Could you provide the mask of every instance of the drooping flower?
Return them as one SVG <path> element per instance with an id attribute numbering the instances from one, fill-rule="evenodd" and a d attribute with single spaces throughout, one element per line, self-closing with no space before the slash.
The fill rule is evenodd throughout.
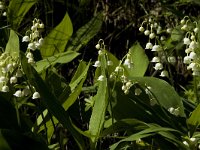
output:
<path id="1" fill-rule="evenodd" d="M 9 92 L 9 87 L 6 85 L 4 85 L 1 90 L 3 92 Z"/>
<path id="2" fill-rule="evenodd" d="M 100 75 L 97 80 L 100 81 L 102 81 L 106 78 L 102 75 Z"/>
<path id="3" fill-rule="evenodd" d="M 148 42 L 146 45 L 145 49 L 152 49 L 153 45 L 151 42 Z"/>
<path id="4" fill-rule="evenodd" d="M 22 42 L 29 42 L 30 40 L 29 36 L 25 36 L 22 38 Z"/>
<path id="5" fill-rule="evenodd" d="M 162 70 L 163 68 L 163 64 L 161 63 L 156 63 L 154 69 L 157 70 Z"/>
<path id="6" fill-rule="evenodd" d="M 38 92 L 34 92 L 32 98 L 33 99 L 39 99 L 40 98 L 40 94 Z"/>
<path id="7" fill-rule="evenodd" d="M 17 90 L 13 95 L 16 97 L 22 97 L 23 95 L 23 94 L 21 90 Z"/>
<path id="8" fill-rule="evenodd" d="M 95 64 L 92 66 L 96 67 L 100 67 L 101 66 L 101 62 L 99 61 L 95 61 Z"/>

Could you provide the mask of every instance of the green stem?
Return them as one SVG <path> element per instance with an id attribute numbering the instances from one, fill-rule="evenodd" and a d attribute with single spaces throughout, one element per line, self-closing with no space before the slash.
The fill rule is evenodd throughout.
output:
<path id="1" fill-rule="evenodd" d="M 21 127 L 21 123 L 20 118 L 18 106 L 16 98 L 14 98 L 14 103 L 17 117 L 17 121 L 20 128 Z"/>

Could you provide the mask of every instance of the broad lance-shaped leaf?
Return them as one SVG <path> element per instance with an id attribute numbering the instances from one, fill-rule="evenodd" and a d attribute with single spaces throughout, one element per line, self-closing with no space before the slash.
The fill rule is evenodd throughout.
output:
<path id="1" fill-rule="evenodd" d="M 75 74 L 71 80 L 70 84 L 68 85 L 71 87 L 71 91 L 73 91 L 82 79 L 86 77 L 89 67 L 89 63 L 87 66 L 86 63 L 83 61 L 82 60 L 79 64 L 78 68 Z"/>
<path id="2" fill-rule="evenodd" d="M 140 77 L 144 76 L 145 73 L 149 63 L 148 57 L 146 55 L 144 50 L 137 41 L 130 49 L 129 52 L 131 56 L 131 66 L 129 69 L 128 67 L 124 65 L 126 72 L 127 73 L 129 77 Z"/>
<path id="3" fill-rule="evenodd" d="M 133 134 L 124 139 L 123 139 L 116 143 L 110 146 L 110 150 L 114 150 L 117 149 L 117 148 L 119 145 L 120 144 L 123 142 L 130 141 L 136 141 L 136 140 L 144 138 L 150 136 L 161 133 L 162 136 L 167 135 L 166 139 L 167 138 L 169 138 L 174 141 L 180 144 L 181 142 L 172 134 L 170 134 L 170 132 L 175 132 L 179 133 L 179 131 L 169 128 L 162 127 L 155 125 L 149 125 L 149 128 L 146 129 L 142 131 L 135 134 Z M 163 134 L 163 132 L 165 132 L 169 134 Z M 184 148 L 184 146 L 182 143 L 182 147 Z"/>
<path id="4" fill-rule="evenodd" d="M 157 78 L 149 77 L 143 77 L 139 78 L 135 77 L 137 78 L 133 78 L 132 77 L 133 81 L 137 81 L 142 84 L 145 85 L 145 84 L 150 87 L 151 92 L 153 93 L 155 97 L 158 101 L 160 105 L 164 107 L 164 108 L 168 110 L 171 107 L 180 109 L 179 110 L 179 114 L 181 117 L 185 117 L 184 109 L 183 104 L 179 96 L 172 86 L 170 85 L 165 81 Z"/>
<path id="5" fill-rule="evenodd" d="M 20 27 L 21 26 L 19 26 L 24 18 L 24 17 L 29 10 L 38 0 L 11 0 L 9 3 L 7 15 L 8 20 L 12 27 L 12 28 L 16 29 Z"/>
<path id="6" fill-rule="evenodd" d="M 91 137 L 91 140 L 93 144 L 97 144 L 96 143 L 99 137 L 100 133 L 102 129 L 105 118 L 105 114 L 107 107 L 108 102 L 107 80 L 106 80 L 99 82 L 99 86 L 98 90 L 97 95 L 94 96 L 94 105 L 91 118 L 90 119 L 89 128 L 90 134 L 94 137 Z"/>
<path id="7" fill-rule="evenodd" d="M 105 56 L 106 55 L 104 55 L 100 57 L 102 58 L 98 58 L 101 60 L 101 75 L 103 75 L 103 80 L 98 83 L 99 85 L 97 93 L 93 98 L 94 102 L 94 106 L 92 112 L 92 113 L 89 124 L 89 131 L 92 136 L 91 139 L 91 148 L 94 149 L 95 149 L 97 141 L 99 137 L 102 130 L 105 119 L 105 114 L 107 109 L 108 101 L 108 85 L 106 76 L 106 72 L 107 62 Z"/>
<path id="8" fill-rule="evenodd" d="M 63 19 L 60 23 L 60 24 L 55 27 L 44 39 L 44 43 L 41 48 L 40 50 L 43 58 L 52 56 L 58 53 L 63 52 L 64 52 L 66 45 L 73 32 L 73 29 L 71 21 L 69 16 L 68 13 L 66 13 Z"/>
<path id="9" fill-rule="evenodd" d="M 59 53 L 53 56 L 49 57 L 46 58 L 37 62 L 36 61 L 36 66 L 35 68 L 39 73 L 51 66 L 53 66 L 57 63 L 61 63 L 61 64 L 70 62 L 71 61 L 79 55 L 79 53 L 71 51 L 66 51 L 68 52 Z"/>
<path id="10" fill-rule="evenodd" d="M 8 42 L 6 46 L 5 52 L 10 53 L 11 56 L 14 57 L 18 57 L 19 55 L 19 50 L 20 52 L 19 47 L 20 47 L 19 44 L 19 40 L 18 35 L 14 32 L 16 31 L 10 30 L 10 34 Z"/>
<path id="11" fill-rule="evenodd" d="M 187 121 L 187 122 L 189 126 L 191 131 L 191 135 L 192 135 L 200 124 L 200 115 L 199 117 L 200 111 L 200 103 L 192 113 L 190 117 Z"/>
<path id="12" fill-rule="evenodd" d="M 84 150 L 85 149 L 85 145 L 81 135 L 77 132 L 71 122 L 70 117 L 67 111 L 65 111 L 63 107 L 61 105 L 56 97 L 51 93 L 46 85 L 42 79 L 31 65 L 27 63 L 27 60 L 24 54 L 22 52 L 20 56 L 21 56 L 22 66 L 23 70 L 27 77 L 30 83 L 35 87 L 36 91 L 37 91 L 40 93 L 41 99 L 42 104 L 44 104 L 52 115 L 54 115 L 61 124 L 63 124 L 63 126 L 69 130 L 77 143 L 80 149 Z"/>
<path id="13" fill-rule="evenodd" d="M 102 13 L 98 13 L 97 15 L 92 18 L 89 22 L 80 28 L 78 30 L 73 36 L 68 44 L 70 46 L 68 46 L 66 51 L 70 50 L 77 51 L 88 43 L 98 32 L 101 28 L 103 21 L 102 17 Z"/>
<path id="14" fill-rule="evenodd" d="M 87 72 L 89 68 L 89 65 L 91 64 L 89 64 L 86 66 L 85 62 L 80 62 L 79 66 L 75 75 L 75 78 L 72 79 L 74 79 L 71 85 L 72 88 L 74 88 L 70 90 L 72 90 L 72 92 L 65 102 L 63 104 L 64 109 L 67 110 L 68 110 L 68 109 L 77 99 L 77 98 L 80 94 L 82 90 L 83 83 L 84 83 L 87 76 Z M 79 77 L 76 79 L 75 79 L 78 75 Z M 80 72 L 81 71 L 83 72 Z"/>

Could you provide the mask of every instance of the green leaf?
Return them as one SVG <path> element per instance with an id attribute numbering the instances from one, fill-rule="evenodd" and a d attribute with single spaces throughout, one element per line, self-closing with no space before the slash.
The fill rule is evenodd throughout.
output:
<path id="1" fill-rule="evenodd" d="M 188 120 L 187 121 L 187 122 L 189 126 L 191 131 L 191 135 L 192 135 L 200 124 L 200 116 L 199 118 L 200 110 L 200 104 L 199 104 L 192 113 Z"/>
<path id="2" fill-rule="evenodd" d="M 92 142 L 95 143 L 96 143 L 102 129 L 105 118 L 105 110 L 106 112 L 108 102 L 107 98 L 107 82 L 106 80 L 99 82 L 99 86 L 98 90 L 97 95 L 94 96 L 94 105 L 92 113 L 89 124 L 89 129 L 90 133 L 93 137 L 91 139 Z"/>
<path id="3" fill-rule="evenodd" d="M 139 120 L 132 118 L 130 119 L 124 119 L 120 120 L 113 124 L 109 127 L 104 130 L 101 135 L 101 137 L 104 137 L 110 134 L 122 132 L 120 131 L 129 131 L 133 130 L 136 131 L 140 131 L 144 129 L 148 128 L 148 125 L 145 123 Z"/>
<path id="4" fill-rule="evenodd" d="M 16 31 L 10 30 L 10 34 L 9 39 L 6 46 L 5 52 L 10 53 L 11 56 L 15 58 L 19 56 L 19 50 L 20 52 L 19 47 L 20 47 L 19 44 L 19 40 L 18 35 L 14 32 Z"/>
<path id="5" fill-rule="evenodd" d="M 89 63 L 87 67 L 86 65 L 87 64 L 83 61 L 82 60 L 79 64 L 78 68 L 75 74 L 71 80 L 69 86 L 71 87 L 71 91 L 73 91 L 82 79 L 86 77 L 89 67 Z"/>
<path id="6" fill-rule="evenodd" d="M 148 58 L 145 53 L 144 49 L 142 48 L 138 42 L 137 42 L 130 48 L 129 52 L 131 56 L 132 64 L 131 68 L 129 68 L 126 66 L 124 66 L 129 77 L 140 77 L 144 76 L 145 73 L 147 69 L 149 62 Z"/>
<path id="7" fill-rule="evenodd" d="M 11 24 L 12 28 L 16 29 L 20 27 L 21 26 L 19 26 L 24 18 L 24 17 L 26 14 L 30 9 L 38 0 L 11 0 L 9 3 L 7 15 L 9 23 Z"/>
<path id="8" fill-rule="evenodd" d="M 105 116 L 108 104 L 108 85 L 106 75 L 107 63 L 105 54 L 99 58 L 101 62 L 101 75 L 105 76 L 104 77 L 103 81 L 99 81 L 99 85 L 97 93 L 93 98 L 94 104 L 93 108 L 92 113 L 89 124 L 89 131 L 92 136 L 91 139 L 91 147 L 93 150 L 96 146 L 97 141 L 102 130 L 105 118 Z"/>
<path id="9" fill-rule="evenodd" d="M 36 61 L 36 66 L 35 68 L 39 73 L 51 66 L 53 66 L 57 63 L 61 63 L 62 64 L 67 63 L 71 61 L 79 55 L 79 53 L 71 51 L 67 51 L 67 52 L 60 53 L 50 57 L 44 59 L 37 62 Z"/>
<path id="10" fill-rule="evenodd" d="M 66 13 L 63 19 L 60 23 L 60 24 L 55 27 L 44 39 L 44 43 L 41 48 L 40 51 L 43 58 L 52 56 L 58 53 L 63 52 L 64 52 L 66 46 L 73 32 L 73 29 L 71 21 L 69 16 L 68 13 Z"/>
<path id="11" fill-rule="evenodd" d="M 21 52 L 21 56 L 22 66 L 23 70 L 27 77 L 29 81 L 35 88 L 40 94 L 41 98 L 41 102 L 45 105 L 51 114 L 53 114 L 60 123 L 63 124 L 64 127 L 69 130 L 77 143 L 80 149 L 84 149 L 85 145 L 81 135 L 77 132 L 73 126 L 69 116 L 68 112 L 66 112 L 59 102 L 57 98 L 50 92 L 47 86 L 42 79 L 31 65 L 27 63 L 27 60 L 24 54 L 22 53 Z"/>
<path id="12" fill-rule="evenodd" d="M 97 16 L 93 17 L 90 21 L 79 29 L 78 30 L 75 34 L 70 41 L 73 41 L 71 42 L 70 42 L 68 48 L 67 46 L 67 51 L 70 50 L 77 51 L 88 43 L 98 32 L 101 28 L 103 21 L 102 17 L 102 13 L 98 13 L 100 14 L 97 14 Z"/>
<path id="13" fill-rule="evenodd" d="M 70 89 L 73 91 L 70 95 L 68 99 L 63 103 L 63 106 L 65 110 L 69 110 L 67 109 L 75 102 L 77 98 L 80 94 L 82 90 L 83 83 L 84 83 L 87 76 L 87 74 L 89 67 L 90 64 L 89 64 L 86 66 L 85 62 L 80 62 L 79 66 L 76 73 L 75 72 L 75 76 L 74 80 L 72 83 L 74 84 L 69 85 L 74 89 Z M 78 74 L 80 75 L 77 79 L 75 79 L 76 78 Z M 83 72 L 80 72 L 81 70 Z"/>
<path id="14" fill-rule="evenodd" d="M 118 146 L 120 144 L 123 142 L 128 141 L 136 141 L 136 140 L 151 136 L 156 134 L 160 132 L 170 132 L 168 131 L 178 132 L 175 130 L 170 128 L 160 127 L 156 125 L 151 125 L 150 127 L 142 131 L 135 134 L 133 134 L 130 136 L 124 139 L 123 139 L 118 142 L 114 144 L 110 147 L 110 150 L 115 150 Z"/>
<path id="15" fill-rule="evenodd" d="M 1 133 L 0 131 L 0 149 L 5 150 L 12 150 L 7 142 L 4 138 L 2 134 Z"/>
<path id="16" fill-rule="evenodd" d="M 171 85 L 170 85 L 165 81 L 157 78 L 151 77 L 144 77 L 142 78 L 132 78 L 133 80 L 138 81 L 138 82 L 143 84 L 144 85 L 150 86 L 151 88 L 150 90 L 158 101 L 160 105 L 166 109 L 169 109 L 170 107 L 179 108 L 179 114 L 181 117 L 185 117 L 184 109 L 182 101 L 180 97 Z"/>

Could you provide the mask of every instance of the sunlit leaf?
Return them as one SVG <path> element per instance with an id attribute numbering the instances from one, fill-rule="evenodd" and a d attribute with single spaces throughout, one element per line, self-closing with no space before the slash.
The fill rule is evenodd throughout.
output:
<path id="1" fill-rule="evenodd" d="M 129 69 L 128 67 L 124 65 L 125 69 L 126 67 L 126 72 L 127 72 L 129 77 L 134 77 L 143 76 L 145 73 L 149 63 L 148 57 L 146 55 L 144 50 L 140 45 L 138 42 L 134 44 L 129 50 L 130 56 L 131 54 L 131 59 L 132 63 Z"/>
<path id="2" fill-rule="evenodd" d="M 68 13 L 66 13 L 63 19 L 60 23 L 60 24 L 55 27 L 44 39 L 44 43 L 41 48 L 40 51 L 43 58 L 49 57 L 54 55 L 60 52 L 64 52 L 66 46 L 73 32 L 73 29 L 71 21 L 69 16 Z"/>
<path id="3" fill-rule="evenodd" d="M 10 34 L 9 39 L 6 46 L 5 52 L 9 53 L 12 57 L 18 57 L 19 55 L 19 50 L 20 52 L 19 47 L 20 47 L 19 44 L 19 40 L 18 35 L 14 32 L 16 31 L 10 30 Z"/>
<path id="4" fill-rule="evenodd" d="M 61 63 L 62 64 L 67 63 L 71 61 L 79 55 L 79 53 L 71 51 L 66 51 L 68 52 L 59 53 L 53 56 L 49 57 L 46 58 L 37 62 L 36 63 L 35 70 L 36 68 L 37 72 L 41 72 L 51 66 L 53 66 L 57 63 Z"/>

